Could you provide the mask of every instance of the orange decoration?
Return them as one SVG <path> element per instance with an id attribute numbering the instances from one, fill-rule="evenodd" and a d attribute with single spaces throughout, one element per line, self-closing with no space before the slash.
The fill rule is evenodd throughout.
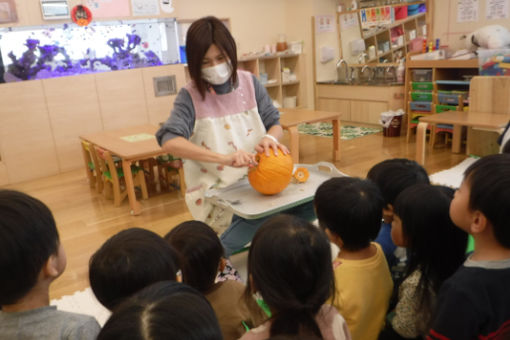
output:
<path id="1" fill-rule="evenodd" d="M 285 154 L 280 150 L 276 156 L 271 148 L 269 157 L 264 154 L 266 153 L 259 153 L 255 156 L 258 163 L 256 167 L 250 169 L 248 175 L 248 180 L 253 188 L 260 193 L 267 195 L 271 195 L 276 194 L 284 190 L 288 185 L 292 179 L 293 163 L 290 154 Z"/>
<path id="2" fill-rule="evenodd" d="M 297 181 L 299 183 L 304 183 L 308 180 L 309 176 L 309 172 L 306 168 L 302 167 L 300 167 L 296 169 L 293 176 Z"/>

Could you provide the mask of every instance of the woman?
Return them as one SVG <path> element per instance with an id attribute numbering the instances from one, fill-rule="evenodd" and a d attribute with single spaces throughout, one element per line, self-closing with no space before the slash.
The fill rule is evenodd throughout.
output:
<path id="1" fill-rule="evenodd" d="M 186 203 L 194 218 L 205 222 L 217 230 L 230 224 L 229 228 L 221 237 L 227 256 L 250 241 L 258 226 L 265 220 L 246 220 L 228 213 L 222 209 L 205 202 L 205 193 L 208 189 L 225 187 L 234 183 L 246 175 L 248 167 L 255 165 L 255 156 L 253 151 L 269 153 L 269 149 L 279 152 L 289 153 L 288 148 L 278 142 L 283 133 L 279 121 L 279 113 L 265 89 L 251 73 L 237 70 L 237 54 L 235 41 L 223 23 L 215 17 L 205 17 L 193 23 L 188 30 L 186 38 L 186 51 L 191 81 L 178 94 L 170 117 L 156 134 L 158 141 L 165 151 L 179 157 L 185 158 L 184 169 L 187 189 Z M 314 218 L 312 204 L 308 204 L 302 209 L 298 207 L 292 209 L 303 217 Z"/>

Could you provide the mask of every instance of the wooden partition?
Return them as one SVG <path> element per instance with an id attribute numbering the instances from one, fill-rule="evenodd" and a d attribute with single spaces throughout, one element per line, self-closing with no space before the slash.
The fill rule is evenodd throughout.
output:
<path id="1" fill-rule="evenodd" d="M 176 95 L 156 97 L 153 86 L 153 77 L 176 75 L 177 90 L 184 86 L 184 65 L 166 65 L 163 66 L 76 76 L 0 84 L 0 122 L 0 185 L 24 181 L 56 174 L 78 168 L 83 166 L 80 145 L 78 136 L 101 131 L 149 123 L 157 124 L 168 119 Z"/>

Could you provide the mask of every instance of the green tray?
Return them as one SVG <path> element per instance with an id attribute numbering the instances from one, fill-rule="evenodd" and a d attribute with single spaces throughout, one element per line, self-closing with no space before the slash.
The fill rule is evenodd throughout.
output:
<path id="1" fill-rule="evenodd" d="M 411 85 L 413 90 L 424 91 L 432 91 L 433 89 L 433 83 L 431 82 L 412 82 Z"/>

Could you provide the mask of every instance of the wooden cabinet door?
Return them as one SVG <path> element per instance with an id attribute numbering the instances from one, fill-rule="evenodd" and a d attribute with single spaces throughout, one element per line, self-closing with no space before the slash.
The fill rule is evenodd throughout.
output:
<path id="1" fill-rule="evenodd" d="M 325 98 L 318 98 L 318 110 L 322 111 L 335 112 L 341 112 L 341 121 L 351 121 L 351 107 L 350 100 L 337 99 Z"/>
<path id="2" fill-rule="evenodd" d="M 355 122 L 374 124 L 379 124 L 380 114 L 388 110 L 388 102 L 369 101 L 365 101 L 351 100 L 351 120 Z"/>

